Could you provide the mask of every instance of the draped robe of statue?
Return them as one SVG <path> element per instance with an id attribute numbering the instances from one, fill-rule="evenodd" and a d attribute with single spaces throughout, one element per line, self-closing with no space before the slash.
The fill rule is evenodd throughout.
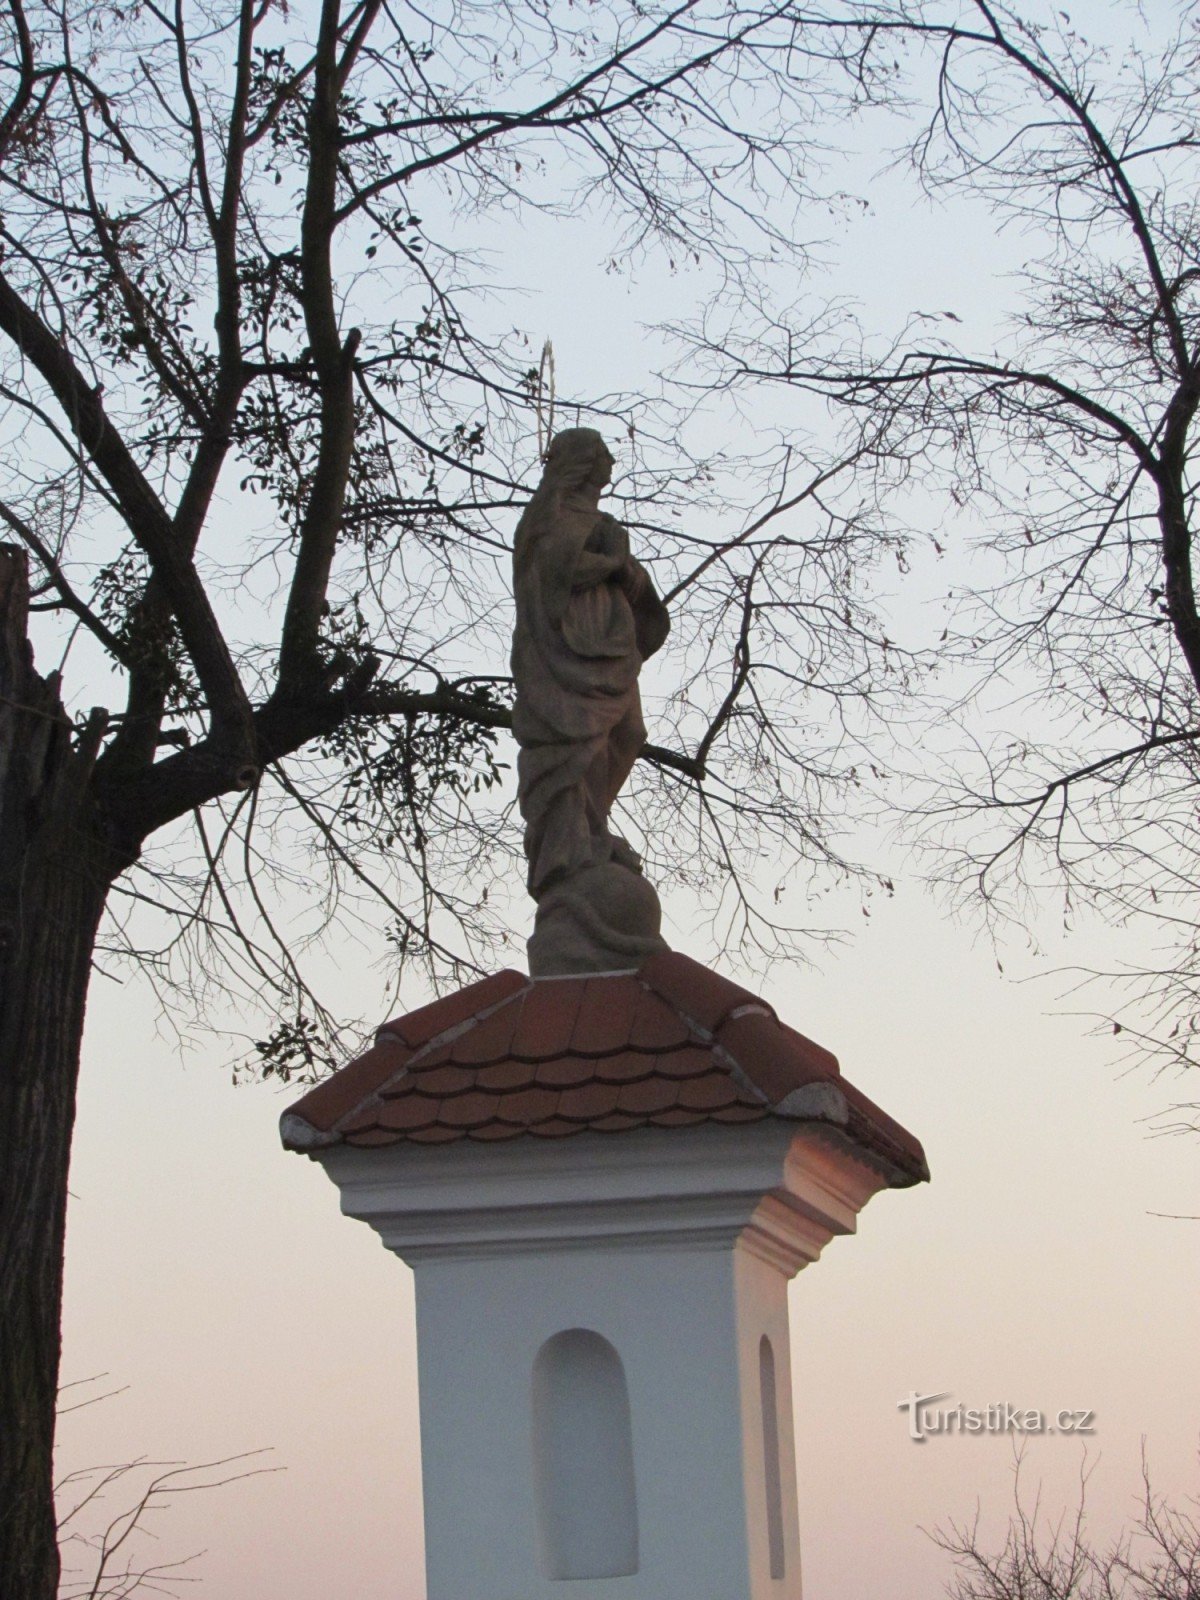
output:
<path id="1" fill-rule="evenodd" d="M 608 827 L 610 809 L 646 739 L 637 680 L 643 663 L 666 639 L 670 621 L 646 571 L 631 555 L 627 529 L 597 506 L 613 461 L 599 432 L 579 427 L 556 435 L 548 452 L 543 478 L 518 527 L 514 549 L 516 620 L 511 663 L 516 689 L 513 726 L 519 747 L 517 769 L 530 891 L 538 905 L 537 923 L 529 947 L 531 973 L 614 970 L 635 966 L 651 951 L 662 948 L 659 903 L 632 848 Z"/>

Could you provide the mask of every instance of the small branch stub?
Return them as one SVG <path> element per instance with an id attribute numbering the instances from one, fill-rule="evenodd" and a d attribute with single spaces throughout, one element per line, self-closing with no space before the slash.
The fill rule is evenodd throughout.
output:
<path id="1" fill-rule="evenodd" d="M 551 340 L 547 337 L 542 348 L 539 366 L 536 405 L 538 458 L 542 463 L 546 462 L 552 436 L 555 416 L 556 386 L 554 352 Z"/>

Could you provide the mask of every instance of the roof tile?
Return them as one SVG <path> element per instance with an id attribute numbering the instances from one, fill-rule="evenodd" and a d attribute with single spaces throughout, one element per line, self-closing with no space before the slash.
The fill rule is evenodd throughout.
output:
<path id="1" fill-rule="evenodd" d="M 570 977 L 534 980 L 524 994 L 511 1046 L 512 1054 L 521 1060 L 542 1061 L 563 1055 L 568 1050 L 587 980 L 582 978 Z"/>
<path id="2" fill-rule="evenodd" d="M 610 1083 L 627 1083 L 650 1077 L 658 1071 L 664 1058 L 631 1049 L 592 1062 L 594 1076 L 600 1081 Z"/>
<path id="3" fill-rule="evenodd" d="M 498 1097 L 493 1100 L 494 1116 L 505 1123 L 519 1127 L 530 1127 L 537 1123 L 546 1121 L 555 1115 L 561 1096 L 559 1090 L 536 1085 L 523 1091 Z"/>
<path id="4" fill-rule="evenodd" d="M 590 1123 L 597 1118 L 610 1114 L 616 1110 L 620 1096 L 625 1092 L 619 1085 L 600 1082 L 594 1082 L 566 1090 L 559 1096 L 558 1114 L 563 1118 L 572 1122 Z"/>
<path id="5" fill-rule="evenodd" d="M 595 1120 L 589 1124 L 590 1128 L 597 1131 L 624 1131 L 643 1124 L 644 1118 L 619 1113 L 615 1113 Z"/>
<path id="6" fill-rule="evenodd" d="M 522 1061 L 507 1059 L 480 1068 L 475 1076 L 476 1086 L 480 1089 L 494 1094 L 507 1093 L 528 1088 L 533 1084 L 537 1069 L 534 1064 Z"/>
<path id="7" fill-rule="evenodd" d="M 739 1100 L 741 1091 L 727 1072 L 713 1071 L 703 1076 L 685 1080 L 678 1084 L 678 1103 L 684 1107 L 701 1110 L 717 1110 L 733 1104 Z"/>
<path id="8" fill-rule="evenodd" d="M 375 1111 L 374 1125 L 380 1128 L 406 1133 L 432 1125 L 439 1120 L 439 1109 L 442 1103 L 433 1098 L 413 1094 L 400 1098 L 395 1098 L 382 1102 Z"/>
<path id="9" fill-rule="evenodd" d="M 585 1124 L 573 1123 L 560 1118 L 552 1118 L 547 1121 L 530 1126 L 528 1132 L 538 1137 L 553 1138 L 565 1137 L 584 1131 Z"/>
<path id="10" fill-rule="evenodd" d="M 674 1106 L 656 1113 L 648 1119 L 652 1126 L 670 1127 L 692 1125 L 709 1120 L 709 1115 L 706 1111 L 692 1109 L 680 1106 Z"/>
<path id="11" fill-rule="evenodd" d="M 671 1108 L 679 1102 L 681 1094 L 681 1085 L 679 1081 L 660 1077 L 655 1077 L 627 1084 L 620 1089 L 617 1109 L 621 1112 L 644 1117 Z"/>
<path id="12" fill-rule="evenodd" d="M 836 1058 L 801 1035 L 757 1011 L 732 1017 L 723 1023 L 717 1035 L 719 1043 L 732 1055 L 747 1077 L 776 1105 L 792 1090 L 814 1081 L 838 1076 Z"/>
<path id="13" fill-rule="evenodd" d="M 684 1015 L 710 1033 L 714 1033 L 731 1011 L 744 1004 L 773 1013 L 766 1003 L 747 990 L 678 952 L 664 951 L 651 956 L 640 968 L 639 975 L 647 985 L 678 1008 Z"/>
<path id="14" fill-rule="evenodd" d="M 437 1120 L 442 1126 L 454 1129 L 465 1129 L 480 1126 L 495 1119 L 499 1103 L 498 1097 L 476 1091 L 437 1101 L 430 1101 L 437 1114 Z"/>
<path id="15" fill-rule="evenodd" d="M 630 1042 L 630 1021 L 636 1010 L 638 1000 L 644 989 L 632 974 L 584 980 L 579 1009 L 573 1027 L 570 1045 L 572 1052 L 584 1056 L 603 1056 L 622 1049 Z"/>
<path id="16" fill-rule="evenodd" d="M 373 1129 L 354 1133 L 344 1136 L 344 1142 L 355 1147 L 389 1146 L 396 1145 L 397 1137 L 394 1131 L 382 1129 Z"/>
<path id="17" fill-rule="evenodd" d="M 535 1080 L 539 1085 L 558 1088 L 564 1088 L 591 1081 L 595 1077 L 596 1063 L 592 1060 L 569 1056 L 539 1063 L 536 1069 Z"/>
<path id="18" fill-rule="evenodd" d="M 479 1127 L 467 1130 L 466 1138 L 477 1141 L 495 1141 L 511 1139 L 520 1137 L 523 1132 L 528 1131 L 518 1126 L 511 1126 L 498 1122 L 491 1122 Z"/>
<path id="19" fill-rule="evenodd" d="M 383 1102 L 377 1098 L 372 1097 L 350 1116 L 339 1120 L 337 1132 L 341 1135 L 374 1129 L 380 1126 L 380 1114 Z"/>
<path id="20" fill-rule="evenodd" d="M 505 969 L 418 1009 L 387 1022 L 380 1030 L 380 1035 L 398 1037 L 414 1049 L 418 1048 L 528 986 L 531 980 L 512 969 Z"/>
<path id="21" fill-rule="evenodd" d="M 440 1062 L 427 1066 L 419 1061 L 410 1071 L 407 1081 L 421 1094 L 439 1098 L 450 1097 L 461 1094 L 474 1088 L 476 1084 L 476 1074 L 467 1068 Z"/>
<path id="22" fill-rule="evenodd" d="M 419 1143 L 439 1144 L 458 1140 L 463 1136 L 462 1130 L 438 1125 L 435 1125 L 411 1132 L 407 1137 Z"/>
<path id="23" fill-rule="evenodd" d="M 412 1052 L 399 1039 L 387 1039 L 377 1043 L 362 1055 L 309 1091 L 291 1109 L 292 1113 L 322 1132 L 327 1132 L 345 1116 L 356 1109 L 365 1097 L 378 1091 L 379 1086 L 402 1072 Z"/>
<path id="24" fill-rule="evenodd" d="M 656 1062 L 656 1070 L 658 1074 L 679 1079 L 703 1075 L 712 1069 L 713 1058 L 710 1046 L 698 1044 L 660 1056 Z"/>
<path id="25" fill-rule="evenodd" d="M 500 1062 L 510 1058 L 513 1035 L 521 1013 L 521 1000 L 514 996 L 453 1040 L 450 1058 L 454 1063 L 471 1066 Z"/>
<path id="26" fill-rule="evenodd" d="M 724 1123 L 746 1123 L 764 1120 L 769 1116 L 769 1109 L 765 1105 L 754 1106 L 740 1102 L 716 1109 L 711 1114 L 712 1120 Z"/>

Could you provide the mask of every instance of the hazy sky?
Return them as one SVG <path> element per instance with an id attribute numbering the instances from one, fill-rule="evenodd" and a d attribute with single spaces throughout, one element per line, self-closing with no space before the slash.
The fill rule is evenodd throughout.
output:
<path id="1" fill-rule="evenodd" d="M 975 948 L 917 892 L 904 890 L 822 974 L 776 971 L 761 988 L 791 1022 L 839 1052 L 846 1074 L 925 1139 L 935 1179 L 927 1188 L 879 1195 L 865 1210 L 857 1237 L 838 1240 L 792 1286 L 794 1382 L 807 1600 L 915 1600 L 940 1593 L 944 1560 L 919 1529 L 983 1509 L 991 1526 L 1003 1520 L 1010 1491 L 1011 1445 L 999 1435 L 910 1441 L 897 1402 L 909 1392 L 949 1391 L 966 1405 L 1095 1409 L 1090 1493 L 1097 1529 L 1114 1531 L 1132 1505 L 1143 1438 L 1160 1488 L 1180 1492 L 1196 1483 L 1196 1225 L 1147 1213 L 1197 1211 L 1193 1143 L 1149 1138 L 1136 1120 L 1161 1100 L 1140 1079 L 1116 1080 L 1103 1045 L 1081 1040 L 1078 1020 L 1043 1015 L 1048 991 L 1001 980 L 989 949 Z M 364 1226 L 340 1217 L 335 1189 L 311 1162 L 279 1151 L 275 1125 L 282 1098 L 270 1089 L 229 1087 L 215 1052 L 199 1049 L 186 1066 L 154 1038 L 150 1014 L 103 982 L 94 997 L 73 1177 L 65 1377 L 107 1372 L 129 1392 L 63 1422 L 65 1451 L 72 1465 L 144 1455 L 199 1461 L 265 1445 L 286 1472 L 180 1500 L 157 1527 L 164 1553 L 208 1552 L 196 1568 L 213 1600 L 420 1600 L 423 1590 L 411 1275 Z M 1072 1500 L 1083 1458 L 1079 1444 L 1060 1437 L 1032 1443 L 1025 1467 L 1049 1509 Z"/>
<path id="2" fill-rule="evenodd" d="M 1173 1097 L 1171 1086 L 1120 1075 L 1108 1042 L 1086 1038 L 1082 1019 L 1054 1014 L 1054 984 L 1011 981 L 1037 969 L 1016 947 L 999 974 L 991 947 L 945 917 L 910 877 L 864 922 L 853 900 L 841 907 L 862 926 L 818 971 L 780 965 L 755 980 L 784 1018 L 838 1053 L 848 1077 L 924 1139 L 935 1178 L 929 1187 L 876 1197 L 852 1239 L 836 1240 L 792 1288 L 793 1364 L 807 1600 L 925 1600 L 942 1592 L 946 1561 L 921 1530 L 983 1510 L 985 1527 L 1001 1527 L 1011 1498 L 1012 1443 L 999 1435 L 910 1442 L 898 1403 L 910 1391 L 949 1391 L 966 1405 L 1094 1409 L 1089 1498 L 1098 1534 L 1114 1533 L 1133 1508 L 1143 1439 L 1158 1488 L 1180 1495 L 1197 1484 L 1196 1224 L 1151 1214 L 1196 1212 L 1195 1142 L 1151 1137 L 1140 1120 Z M 228 1043 L 200 1034 L 183 1062 L 143 990 L 99 979 L 93 984 L 72 1179 L 63 1380 L 105 1373 L 128 1392 L 63 1421 L 65 1467 L 146 1457 L 198 1462 L 264 1446 L 281 1472 L 179 1500 L 157 1522 L 156 1560 L 207 1550 L 193 1570 L 213 1600 L 422 1600 L 423 1580 L 411 1274 L 364 1227 L 339 1216 L 336 1191 L 312 1163 L 280 1151 L 275 1120 L 291 1095 L 228 1083 Z M 587 226 L 538 225 L 504 267 L 537 260 L 537 273 L 513 320 L 553 336 L 562 382 L 637 388 L 652 352 L 638 326 L 679 301 L 688 283 L 652 277 L 634 288 L 601 272 L 608 241 Z M 842 244 L 842 288 L 874 295 L 880 321 L 931 303 L 979 319 L 1023 247 L 973 218 L 924 210 L 895 182 Z M 1030 1442 L 1023 1472 L 1050 1512 L 1074 1501 L 1085 1457 L 1078 1442 L 1059 1437 Z M 329 984 L 354 1014 L 370 1010 L 380 982 L 357 951 L 329 953 Z M 669 935 L 678 947 L 706 954 L 681 902 Z M 1085 959 L 1089 940 L 1081 935 L 1051 951 L 1057 961 Z M 886 293 L 868 267 L 888 259 Z M 106 1503 L 116 1512 L 129 1497 L 115 1485 Z M 1136 959 L 1132 942 L 1100 941 Z"/>

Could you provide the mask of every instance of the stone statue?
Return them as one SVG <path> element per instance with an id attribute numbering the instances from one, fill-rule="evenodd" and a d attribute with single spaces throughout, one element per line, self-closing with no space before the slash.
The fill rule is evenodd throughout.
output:
<path id="1" fill-rule="evenodd" d="M 613 459 L 598 431 L 577 427 L 558 433 L 550 444 L 541 481 L 518 526 L 514 548 L 515 625 L 511 665 L 517 693 L 512 724 L 519 747 L 517 769 L 530 892 L 539 906 L 529 953 L 531 975 L 631 969 L 664 944 L 659 934 L 660 906 L 635 851 L 608 826 L 609 812 L 646 739 L 637 680 L 643 661 L 660 648 L 668 633 L 669 617 L 644 568 L 630 553 L 628 531 L 598 505 L 611 476 Z"/>

